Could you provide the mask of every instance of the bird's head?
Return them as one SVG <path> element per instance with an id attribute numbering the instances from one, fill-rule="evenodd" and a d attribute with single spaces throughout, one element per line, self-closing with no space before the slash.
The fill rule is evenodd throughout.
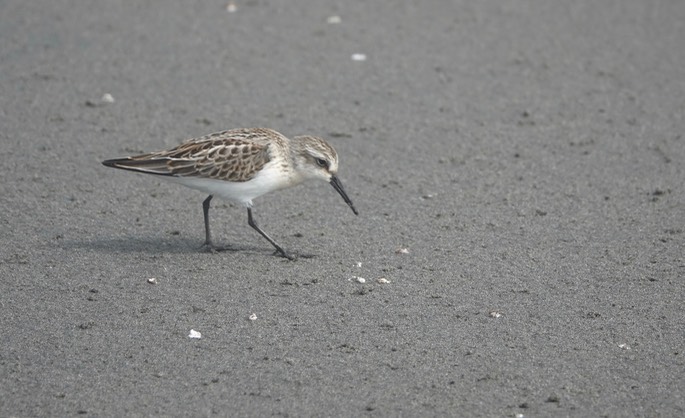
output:
<path id="1" fill-rule="evenodd" d="M 337 176 L 338 166 L 338 156 L 336 151 L 326 141 L 321 138 L 313 136 L 299 136 L 292 139 L 292 155 L 296 172 L 305 179 L 319 179 L 330 183 L 343 198 L 356 215 L 358 213 L 352 202 L 347 195 L 340 181 Z"/>

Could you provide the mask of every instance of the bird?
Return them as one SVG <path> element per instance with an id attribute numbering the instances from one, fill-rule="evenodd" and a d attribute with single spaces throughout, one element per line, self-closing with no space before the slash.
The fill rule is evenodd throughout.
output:
<path id="1" fill-rule="evenodd" d="M 209 215 L 210 203 L 214 195 L 247 208 L 248 224 L 273 246 L 276 254 L 291 260 L 297 258 L 287 252 L 256 223 L 252 211 L 254 199 L 270 192 L 295 186 L 309 180 L 322 180 L 330 183 L 357 216 L 358 212 L 338 177 L 338 155 L 332 146 L 320 137 L 308 135 L 296 136 L 291 139 L 272 129 L 264 128 L 241 128 L 217 132 L 187 140 L 172 149 L 101 161 L 104 166 L 153 175 L 207 193 L 208 197 L 202 202 L 206 240 L 202 246 L 213 253 L 226 249 L 214 245 L 210 232 Z"/>

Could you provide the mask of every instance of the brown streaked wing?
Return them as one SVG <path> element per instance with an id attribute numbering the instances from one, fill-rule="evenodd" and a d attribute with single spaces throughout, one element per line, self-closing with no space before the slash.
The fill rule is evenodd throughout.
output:
<path id="1" fill-rule="evenodd" d="M 217 139 L 183 144 L 165 155 L 166 163 L 171 175 L 178 176 L 190 176 L 208 178 L 226 181 L 239 182 L 248 181 L 269 162 L 270 158 L 268 144 L 251 142 L 233 137 L 229 139 Z"/>
<path id="2" fill-rule="evenodd" d="M 287 139 L 277 132 L 267 128 L 243 128 L 219 132 L 192 139 L 170 150 L 155 152 L 124 158 L 106 161 L 105 164 L 113 167 L 152 174 L 172 176 L 193 176 L 211 178 L 237 182 L 248 181 L 271 160 L 271 153 L 269 148 L 272 144 L 281 147 Z"/>

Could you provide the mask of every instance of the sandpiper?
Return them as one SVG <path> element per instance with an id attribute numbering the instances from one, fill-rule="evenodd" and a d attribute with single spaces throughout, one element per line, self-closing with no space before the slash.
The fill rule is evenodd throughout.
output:
<path id="1" fill-rule="evenodd" d="M 272 244 L 279 255 L 292 260 L 295 258 L 289 254 L 255 223 L 252 212 L 253 199 L 270 192 L 294 186 L 310 179 L 320 179 L 330 183 L 354 212 L 358 213 L 337 176 L 338 158 L 336 151 L 324 140 L 315 136 L 298 136 L 290 139 L 272 129 L 262 128 L 249 128 L 223 131 L 188 140 L 174 149 L 103 161 L 106 166 L 159 176 L 209 194 L 203 202 L 205 237 L 204 247 L 211 251 L 219 251 L 224 249 L 214 245 L 211 238 L 208 213 L 211 201 L 214 195 L 242 205 L 247 208 L 248 224 Z"/>

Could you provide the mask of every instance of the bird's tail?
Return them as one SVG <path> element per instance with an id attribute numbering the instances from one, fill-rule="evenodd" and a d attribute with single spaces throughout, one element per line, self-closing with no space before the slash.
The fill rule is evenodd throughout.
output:
<path id="1" fill-rule="evenodd" d="M 108 167 L 110 167 L 132 171 L 150 174 L 170 176 L 174 175 L 171 170 L 168 164 L 169 160 L 168 158 L 151 158 L 147 155 L 145 156 L 119 158 L 106 160 L 101 163 Z"/>

